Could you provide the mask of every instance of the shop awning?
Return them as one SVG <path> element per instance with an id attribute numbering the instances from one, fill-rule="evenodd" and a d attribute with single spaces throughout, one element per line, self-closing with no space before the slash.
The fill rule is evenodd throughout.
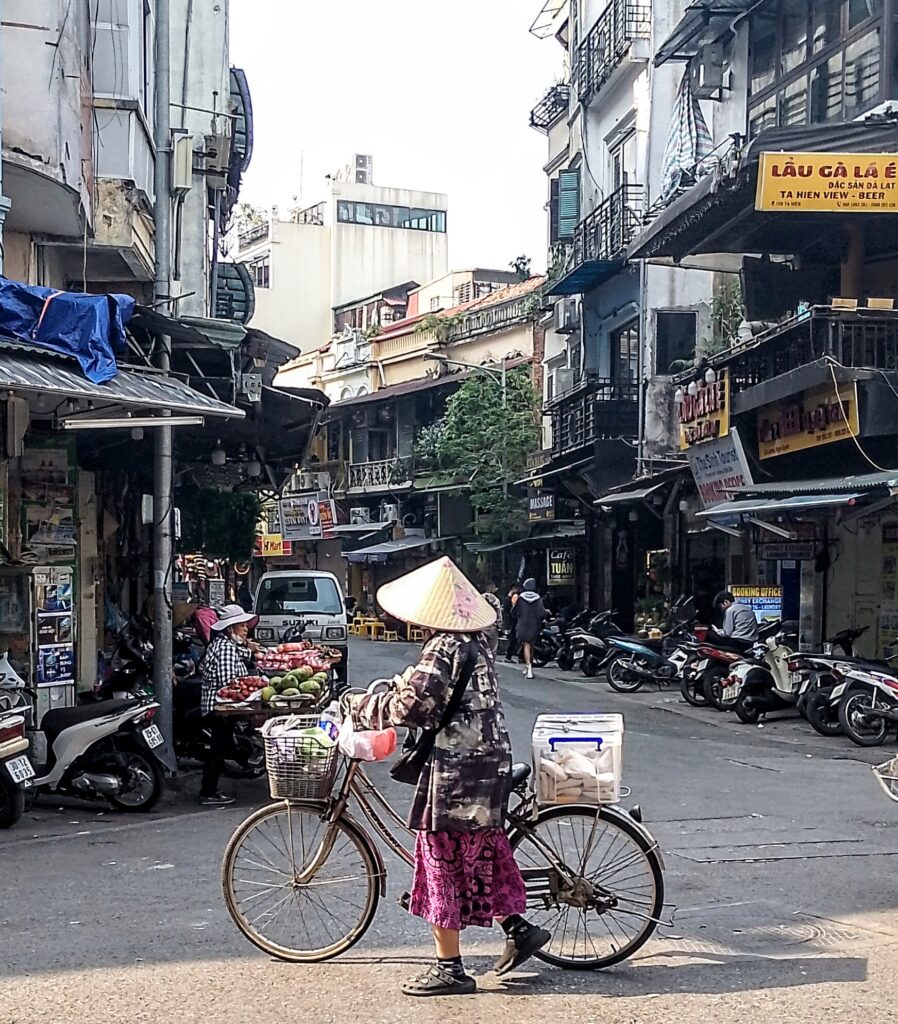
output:
<path id="1" fill-rule="evenodd" d="M 514 481 L 515 485 L 520 486 L 529 485 L 537 480 L 541 480 L 557 476 L 568 473 L 573 473 L 595 461 L 595 456 L 589 456 L 588 458 L 582 459 L 565 466 L 550 469 L 540 470 L 535 470 L 522 479 Z"/>
<path id="2" fill-rule="evenodd" d="M 847 493 L 827 493 L 800 495 L 774 499 L 756 498 L 728 501 L 696 513 L 697 517 L 723 518 L 727 517 L 776 515 L 853 505 L 862 494 L 858 492 Z"/>
<path id="3" fill-rule="evenodd" d="M 608 494 L 600 498 L 595 500 L 594 504 L 598 506 L 609 506 L 617 504 L 634 503 L 648 498 L 664 487 L 667 481 L 637 489 L 621 492 Z"/>
<path id="4" fill-rule="evenodd" d="M 504 550 L 525 549 L 535 549 L 549 546 L 559 541 L 572 541 L 585 538 L 585 525 L 575 524 L 559 524 L 548 531 L 514 541 L 496 545 L 466 544 L 467 548 L 478 553 L 490 553 Z"/>
<path id="5" fill-rule="evenodd" d="M 352 563 L 384 563 L 393 557 L 400 557 L 414 550 L 437 544 L 451 538 L 427 537 L 414 535 L 387 541 L 368 547 L 349 552 L 343 552 L 343 557 Z"/>
<path id="6" fill-rule="evenodd" d="M 93 383 L 80 372 L 76 363 L 23 345 L 3 344 L 0 348 L 0 389 L 34 396 L 43 411 L 50 414 L 63 399 L 78 399 L 102 404 L 93 410 L 97 415 L 113 407 L 154 411 L 169 410 L 174 413 L 215 417 L 244 418 L 244 411 L 195 390 L 179 380 L 149 371 L 138 371 L 120 368 L 115 377 L 104 383 Z"/>
<path id="7" fill-rule="evenodd" d="M 838 493 L 842 491 L 855 491 L 862 492 L 881 488 L 898 489 L 898 469 L 833 478 L 815 478 L 761 483 L 752 485 L 745 489 L 745 493 L 761 496 L 770 495 L 783 495 L 788 496 Z"/>
<path id="8" fill-rule="evenodd" d="M 688 61 L 700 51 L 703 44 L 714 41 L 727 31 L 735 19 L 756 4 L 758 0 L 693 0 L 686 8 L 682 17 L 666 40 L 660 46 L 654 58 L 655 67 L 670 61 Z"/>

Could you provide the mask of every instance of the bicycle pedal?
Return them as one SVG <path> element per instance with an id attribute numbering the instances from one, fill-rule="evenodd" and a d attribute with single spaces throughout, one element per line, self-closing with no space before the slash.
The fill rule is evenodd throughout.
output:
<path id="1" fill-rule="evenodd" d="M 408 913 L 410 910 L 410 905 L 411 895 L 409 892 L 405 892 L 398 898 L 397 902 L 404 911 Z"/>

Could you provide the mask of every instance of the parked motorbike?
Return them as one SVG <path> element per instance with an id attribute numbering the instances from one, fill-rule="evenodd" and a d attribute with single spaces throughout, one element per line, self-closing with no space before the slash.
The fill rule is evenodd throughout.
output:
<path id="1" fill-rule="evenodd" d="M 680 680 L 684 668 L 695 656 L 695 651 L 684 643 L 695 639 L 691 624 L 682 623 L 656 643 L 621 637 L 608 637 L 608 643 L 615 655 L 607 665 L 607 677 L 610 686 L 618 692 L 631 693 L 638 691 L 643 684 L 650 682 L 660 686 Z"/>
<path id="2" fill-rule="evenodd" d="M 16 824 L 24 813 L 26 790 L 36 774 L 26 753 L 29 745 L 25 732 L 26 717 L 23 710 L 14 709 L 0 710 L 0 828 L 7 829 Z"/>
<path id="3" fill-rule="evenodd" d="M 582 646 L 575 655 L 573 646 L 575 638 L 588 632 L 588 625 L 596 617 L 591 609 L 585 609 L 573 617 L 563 631 L 560 644 L 556 656 L 556 661 L 561 671 L 570 671 L 575 668 L 582 657 L 583 651 Z"/>
<path id="4" fill-rule="evenodd" d="M 613 636 L 626 636 L 624 632 L 612 619 L 616 613 L 612 611 L 605 611 L 591 618 L 588 629 L 571 636 L 571 655 L 574 668 L 579 661 L 582 674 L 591 679 L 601 672 L 618 651 L 608 645 L 608 639 Z"/>
<path id="5" fill-rule="evenodd" d="M 765 624 L 759 628 L 758 640 L 752 640 L 726 636 L 714 630 L 709 630 L 704 644 L 700 649 L 700 655 L 708 660 L 708 664 L 703 674 L 702 683 L 707 703 L 722 711 L 733 709 L 739 689 L 733 685 L 726 686 L 726 681 L 732 676 L 735 666 L 740 662 L 759 644 L 765 643 L 767 639 L 776 635 L 783 626 L 778 619 Z"/>
<path id="6" fill-rule="evenodd" d="M 737 665 L 733 673 L 725 682 L 723 697 L 730 698 L 736 694 L 734 707 L 739 720 L 745 724 L 756 724 L 763 713 L 795 707 L 802 678 L 801 673 L 790 670 L 789 665 L 793 658 L 797 644 L 797 623 L 785 622 L 775 635 L 767 637 L 754 647 L 750 655 Z"/>
<path id="7" fill-rule="evenodd" d="M 838 717 L 843 731 L 857 746 L 868 747 L 883 745 L 891 728 L 898 725 L 898 679 L 895 675 L 857 666 L 840 665 L 834 671 L 838 681 L 831 698 L 839 700 Z"/>
<path id="8" fill-rule="evenodd" d="M 44 714 L 37 729 L 27 730 L 35 772 L 33 784 L 36 790 L 105 801 L 117 810 L 125 812 L 146 812 L 156 805 L 162 793 L 164 769 L 174 772 L 177 766 L 167 758 L 162 734 L 152 720 L 160 705 L 149 697 L 109 700 L 66 708 L 51 709 Z M 37 698 L 33 690 L 18 691 L 19 708 L 24 712 L 27 707 L 24 697 Z"/>
<path id="9" fill-rule="evenodd" d="M 866 632 L 868 627 L 841 630 L 823 645 L 823 653 L 803 653 L 795 656 L 789 665 L 790 671 L 800 672 L 802 676 L 796 708 L 818 734 L 825 736 L 842 735 L 838 712 L 842 694 L 832 697 L 838 682 L 836 672 L 842 664 L 858 667 L 869 667 L 875 670 L 888 668 L 885 663 L 858 658 L 854 650 L 854 642 Z M 835 653 L 834 648 L 839 648 L 842 654 Z"/>

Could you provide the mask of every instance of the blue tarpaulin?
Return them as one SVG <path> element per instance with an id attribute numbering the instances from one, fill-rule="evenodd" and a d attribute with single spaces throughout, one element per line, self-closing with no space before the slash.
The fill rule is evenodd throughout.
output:
<path id="1" fill-rule="evenodd" d="M 125 347 L 125 327 L 134 312 L 135 300 L 129 296 L 108 294 L 96 295 L 59 291 L 47 287 L 30 286 L 0 277 L 0 346 L 4 337 L 15 339 L 75 358 L 87 378 L 94 383 L 102 383 L 115 377 L 117 370 L 115 354 Z"/>

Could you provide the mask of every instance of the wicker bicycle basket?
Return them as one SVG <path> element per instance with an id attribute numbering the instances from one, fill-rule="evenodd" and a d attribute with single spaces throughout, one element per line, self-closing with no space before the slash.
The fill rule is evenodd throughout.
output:
<path id="1" fill-rule="evenodd" d="M 317 800 L 325 799 L 330 795 L 338 765 L 338 749 L 335 744 L 327 743 L 314 736 L 301 735 L 302 731 L 318 725 L 318 714 L 292 717 L 290 732 L 264 736 L 264 752 L 271 796 L 276 799 Z"/>
<path id="2" fill-rule="evenodd" d="M 873 767 L 873 773 L 888 797 L 894 802 L 898 802 L 898 757 L 894 757 L 889 761 Z"/>

